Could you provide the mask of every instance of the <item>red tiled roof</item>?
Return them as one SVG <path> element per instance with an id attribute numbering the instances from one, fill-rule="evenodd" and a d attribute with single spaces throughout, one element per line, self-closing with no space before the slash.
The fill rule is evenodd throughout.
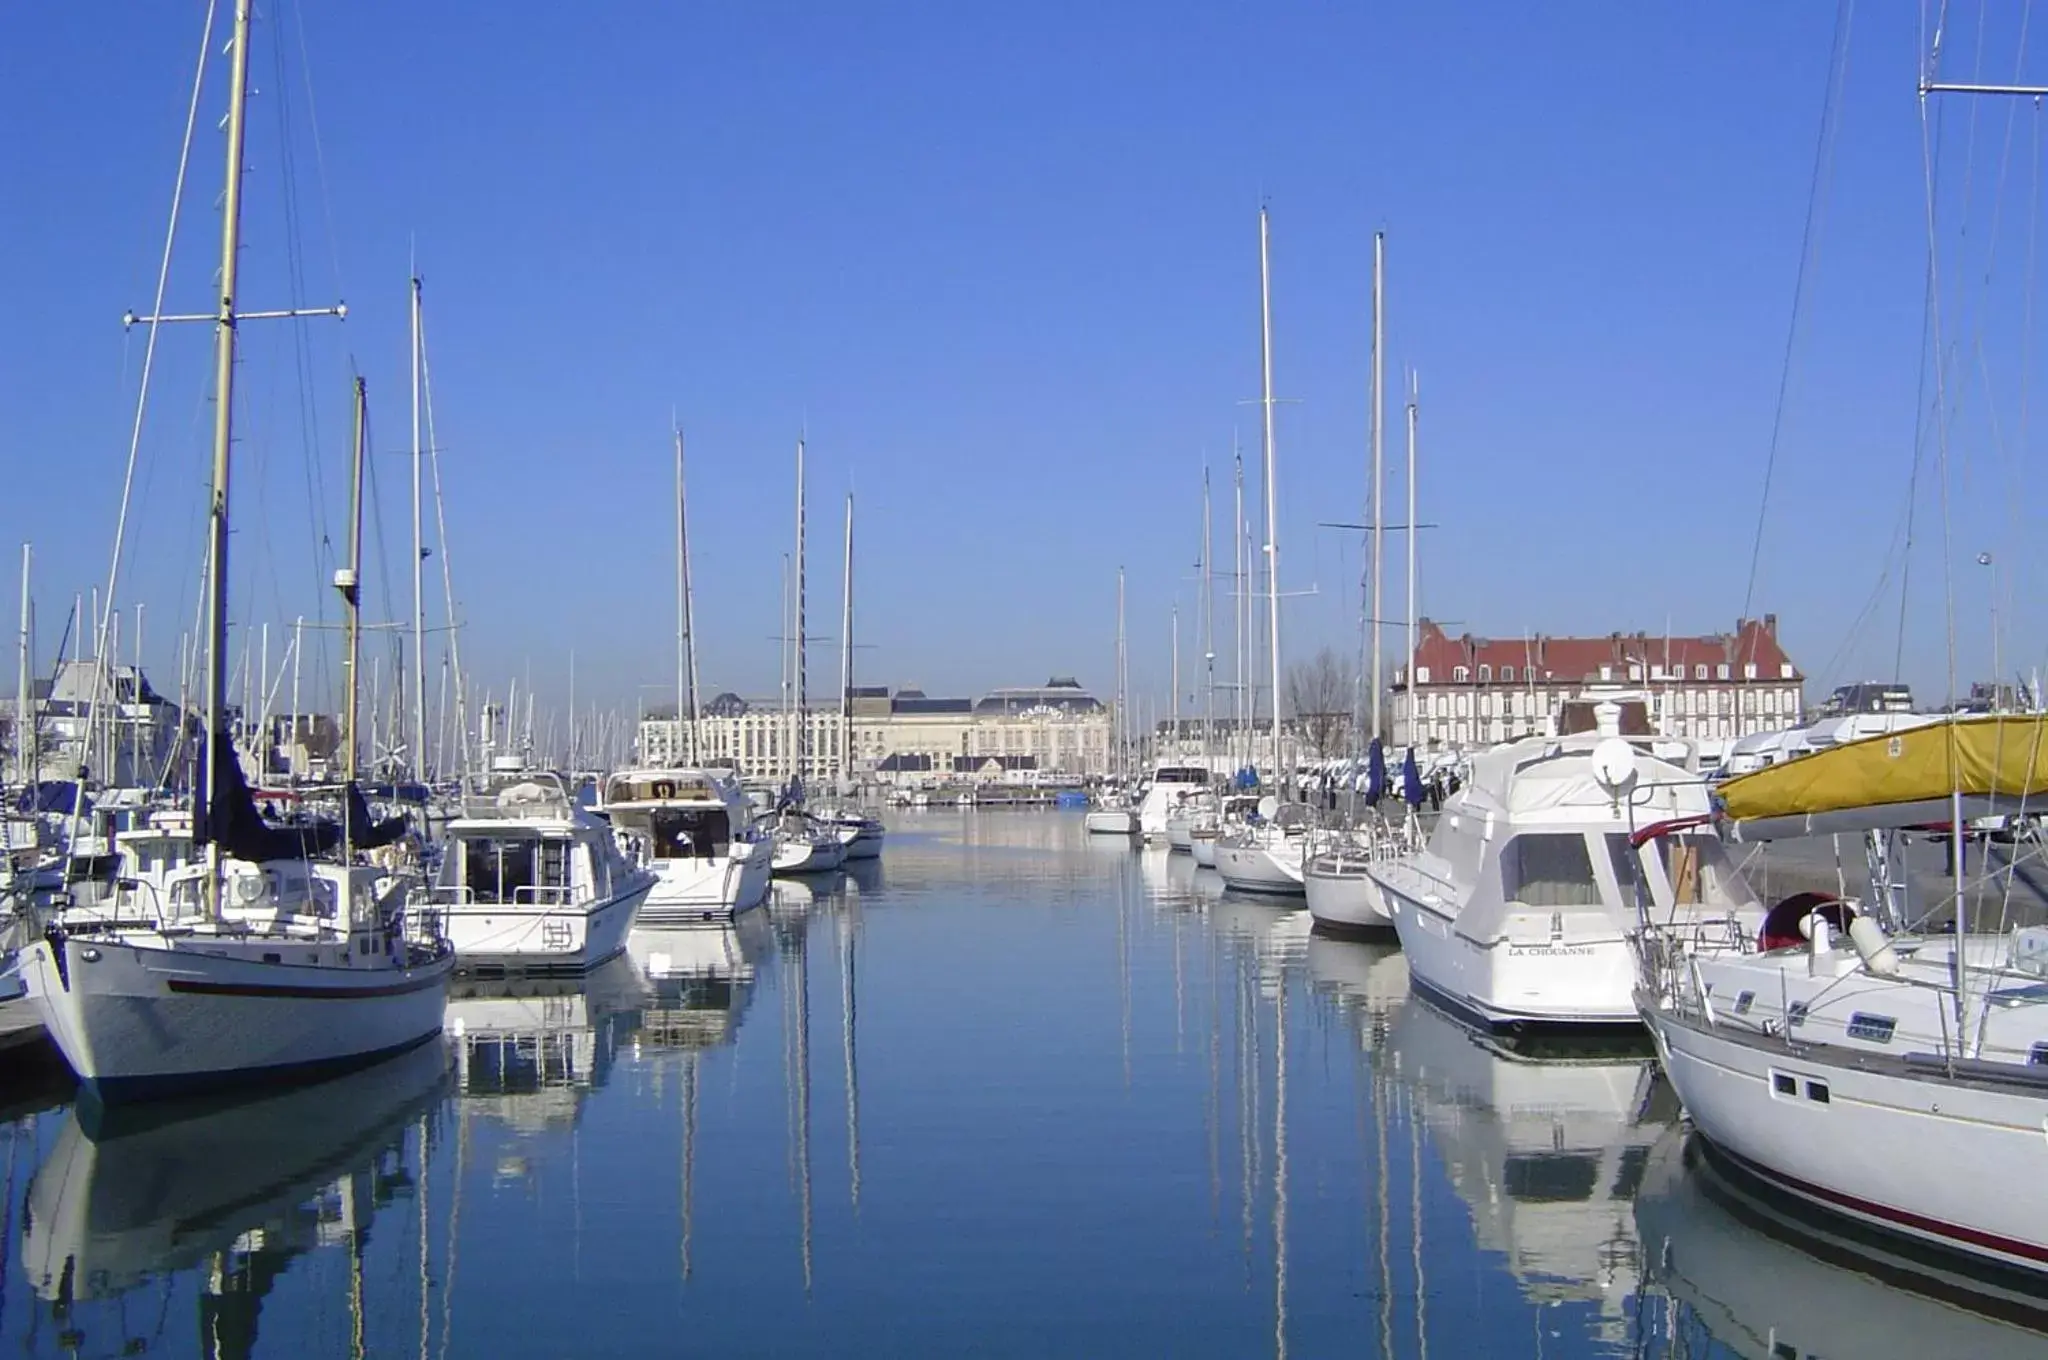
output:
<path id="1" fill-rule="evenodd" d="M 1610 667 L 1610 682 L 1626 682 L 1628 664 L 1643 665 L 1645 681 L 1652 670 L 1693 675 L 1696 665 L 1710 666 L 1709 675 L 1718 679 L 1718 665 L 1729 664 L 1733 680 L 1740 681 L 1745 664 L 1755 663 L 1759 680 L 1782 682 L 1781 668 L 1790 661 L 1777 639 L 1776 616 L 1767 614 L 1760 620 L 1739 620 L 1734 633 L 1687 637 L 1616 633 L 1601 637 L 1554 637 L 1538 634 L 1520 638 L 1488 639 L 1466 634 L 1453 638 L 1431 619 L 1419 619 L 1415 664 L 1429 670 L 1429 684 L 1449 684 L 1457 666 L 1464 665 L 1473 678 L 1483 664 L 1498 678 L 1505 667 L 1514 667 L 1517 683 L 1532 680 L 1570 683 L 1599 682 L 1601 665 Z M 1791 679 L 1805 679 L 1795 668 Z"/>

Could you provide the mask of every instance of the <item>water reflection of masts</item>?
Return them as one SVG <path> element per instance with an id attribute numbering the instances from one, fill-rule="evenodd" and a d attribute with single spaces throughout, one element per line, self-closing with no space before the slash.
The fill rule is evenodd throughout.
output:
<path id="1" fill-rule="evenodd" d="M 1377 1249 L 1381 1277 L 1379 1307 L 1380 1355 L 1392 1355 L 1393 1296 L 1390 1242 L 1391 1214 L 1388 1168 L 1388 1135 L 1386 1105 L 1390 1095 L 1389 1084 L 1381 1073 L 1375 1060 L 1372 1069 L 1372 1095 L 1376 1140 L 1376 1196 L 1378 1216 Z"/>
<path id="2" fill-rule="evenodd" d="M 1420 1120 L 1411 1098 L 1407 1100 L 1407 1121 L 1410 1137 L 1411 1181 L 1411 1244 L 1418 1351 L 1418 1360 L 1427 1360 L 1426 1289 L 1423 1274 L 1421 1149 Z"/>
<path id="3" fill-rule="evenodd" d="M 856 968 L 859 936 L 856 906 L 848 900 L 842 904 L 838 922 L 841 971 L 842 1032 L 850 1198 L 852 1210 L 858 1212 L 861 1186 L 857 1052 L 857 1032 Z"/>
<path id="4" fill-rule="evenodd" d="M 1249 1273 L 1253 1252 L 1253 1207 L 1254 1185 L 1260 1165 L 1259 1092 L 1262 1070 L 1259 1055 L 1257 1019 L 1253 1006 L 1255 960 L 1241 955 L 1236 960 L 1236 1014 L 1238 1022 L 1238 1086 L 1240 1110 L 1241 1210 L 1244 1259 Z"/>
<path id="5" fill-rule="evenodd" d="M 1126 1091 L 1130 1089 L 1132 1077 L 1131 1046 L 1131 994 L 1128 939 L 1129 893 L 1131 869 L 1127 859 L 1119 864 L 1118 885 L 1117 934 L 1119 989 L 1120 1034 L 1123 1084 Z"/>
<path id="6" fill-rule="evenodd" d="M 809 1007 L 808 990 L 808 921 L 799 923 L 790 935 L 792 970 L 789 1007 L 792 1017 L 786 1063 L 792 1078 L 792 1146 L 799 1199 L 801 1229 L 800 1248 L 804 1288 L 808 1296 L 812 1285 L 812 1221 L 810 1131 Z"/>
<path id="7" fill-rule="evenodd" d="M 682 1169 L 680 1268 L 683 1280 L 688 1280 L 692 1273 L 691 1249 L 693 1224 L 695 1147 L 698 1117 L 698 1053 L 695 1049 L 684 1052 L 680 1095 L 682 1110 Z"/>
<path id="8" fill-rule="evenodd" d="M 1287 976 L 1284 965 L 1279 970 L 1275 992 L 1276 1056 L 1274 1124 L 1275 1138 L 1273 1227 L 1275 1294 L 1275 1360 L 1283 1360 L 1286 1355 L 1287 1211 L 1287 1001 Z"/>

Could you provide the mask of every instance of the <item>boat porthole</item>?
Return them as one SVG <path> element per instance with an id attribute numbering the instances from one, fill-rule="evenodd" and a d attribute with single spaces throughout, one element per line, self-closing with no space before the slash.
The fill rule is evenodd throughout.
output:
<path id="1" fill-rule="evenodd" d="M 86 947 L 80 951 L 80 958 L 86 962 L 98 962 L 102 956 L 98 948 Z"/>

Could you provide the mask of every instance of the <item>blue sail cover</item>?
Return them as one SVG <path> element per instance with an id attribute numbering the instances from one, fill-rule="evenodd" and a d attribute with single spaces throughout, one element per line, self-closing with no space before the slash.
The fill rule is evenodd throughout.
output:
<path id="1" fill-rule="evenodd" d="M 1374 738 L 1369 747 L 1366 797 L 1368 804 L 1377 805 L 1387 791 L 1387 772 L 1383 745 L 1379 738 Z"/>
<path id="2" fill-rule="evenodd" d="M 1426 798 L 1426 792 L 1419 771 L 1414 749 L 1411 745 L 1407 750 L 1402 765 L 1403 798 L 1411 808 L 1419 808 Z"/>

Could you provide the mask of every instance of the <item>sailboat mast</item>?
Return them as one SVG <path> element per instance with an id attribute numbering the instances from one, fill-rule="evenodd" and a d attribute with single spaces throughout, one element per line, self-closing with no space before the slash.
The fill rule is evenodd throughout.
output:
<path id="1" fill-rule="evenodd" d="M 694 649 L 688 557 L 684 438 L 678 424 L 674 431 L 677 519 L 677 706 L 676 713 L 679 734 L 687 721 L 687 763 L 693 766 L 698 763 L 697 740 L 698 729 L 695 691 L 692 682 Z M 685 748 L 680 740 L 675 747 Z"/>
<path id="2" fill-rule="evenodd" d="M 1372 478 L 1371 501 L 1371 633 L 1372 645 L 1369 731 L 1375 740 L 1381 738 L 1383 578 L 1384 513 L 1383 397 L 1383 298 L 1384 232 L 1375 232 L 1372 309 L 1371 434 Z"/>
<path id="3" fill-rule="evenodd" d="M 1206 464 L 1203 471 L 1202 548 L 1201 578 L 1202 584 L 1202 608 L 1201 623 L 1204 669 L 1204 713 L 1202 748 L 1205 777 L 1213 778 L 1214 772 L 1211 768 L 1214 719 L 1214 682 L 1213 551 L 1210 478 Z"/>
<path id="4" fill-rule="evenodd" d="M 1127 668 L 1125 637 L 1125 572 L 1120 566 L 1118 576 L 1116 674 L 1118 763 L 1117 774 L 1122 775 L 1128 773 L 1129 739 L 1129 728 Z"/>
<path id="5" fill-rule="evenodd" d="M 1234 702 L 1235 732 L 1232 743 L 1232 757 L 1239 770 L 1249 763 L 1248 682 L 1247 546 L 1242 454 L 1234 435 L 1233 444 L 1235 511 L 1233 535 L 1234 566 L 1233 613 L 1234 635 Z"/>
<path id="6" fill-rule="evenodd" d="M 1178 762 L 1180 747 L 1179 699 L 1180 695 L 1180 663 L 1178 603 L 1172 607 L 1171 620 L 1171 635 L 1172 663 L 1171 668 L 1172 690 L 1170 705 L 1171 756 L 1167 758 Z"/>
<path id="7" fill-rule="evenodd" d="M 1408 744 L 1411 748 L 1417 744 L 1417 703 L 1415 686 L 1417 589 L 1416 576 L 1418 525 L 1417 515 L 1416 458 L 1419 393 L 1419 377 L 1410 370 L 1410 394 L 1406 412 L 1407 448 L 1406 492 L 1407 556 L 1405 576 L 1406 594 L 1406 690 L 1408 698 L 1409 723 Z"/>
<path id="8" fill-rule="evenodd" d="M 14 754 L 18 780 L 25 784 L 34 785 L 39 774 L 31 766 L 34 722 L 33 701 L 31 694 L 31 591 L 30 587 L 32 552 L 31 544 L 23 543 L 21 559 L 18 664 Z"/>
<path id="9" fill-rule="evenodd" d="M 225 731 L 227 639 L 228 526 L 236 351 L 236 302 L 249 65 L 248 57 L 253 0 L 236 0 L 229 89 L 216 330 L 215 415 L 208 530 L 207 652 L 204 706 L 207 734 L 203 810 L 209 815 L 198 819 L 194 830 L 206 843 L 208 907 L 217 913 L 220 905 L 220 852 L 207 823 L 221 780 L 216 765 Z"/>
<path id="10" fill-rule="evenodd" d="M 422 281 L 415 273 L 410 280 L 410 306 L 412 383 L 411 402 L 412 464 L 411 472 L 412 520 L 413 648 L 413 740 L 410 763 L 415 772 L 425 773 L 426 737 L 424 622 L 424 567 L 422 478 L 424 451 L 421 435 L 421 329 Z"/>
<path id="11" fill-rule="evenodd" d="M 1272 729 L 1271 753 L 1274 776 L 1280 787 L 1287 785 L 1281 770 L 1281 647 L 1279 606 L 1277 524 L 1276 455 L 1274 435 L 1270 291 L 1269 217 L 1263 205 L 1259 217 L 1260 237 L 1262 397 L 1265 478 L 1266 552 Z"/>
<path id="12" fill-rule="evenodd" d="M 359 617 L 362 517 L 361 494 L 365 458 L 366 388 L 364 379 L 359 376 L 354 380 L 353 431 L 350 493 L 348 566 L 336 578 L 344 602 L 345 660 L 345 697 L 343 717 L 343 779 L 348 782 L 356 781 L 358 770 L 357 728 L 360 687 L 360 624 Z M 343 824 L 345 842 L 353 832 L 345 815 Z"/>
<path id="13" fill-rule="evenodd" d="M 794 749 L 796 777 L 802 780 L 809 746 L 807 699 L 806 614 L 806 552 L 805 441 L 800 437 L 797 448 L 796 486 L 795 609 L 795 639 L 794 643 L 796 740 Z"/>
<path id="14" fill-rule="evenodd" d="M 853 531 L 854 497 L 850 491 L 846 496 L 845 512 L 841 639 L 841 687 L 839 768 L 842 783 L 850 789 L 853 775 L 852 700 L 853 656 Z"/>

